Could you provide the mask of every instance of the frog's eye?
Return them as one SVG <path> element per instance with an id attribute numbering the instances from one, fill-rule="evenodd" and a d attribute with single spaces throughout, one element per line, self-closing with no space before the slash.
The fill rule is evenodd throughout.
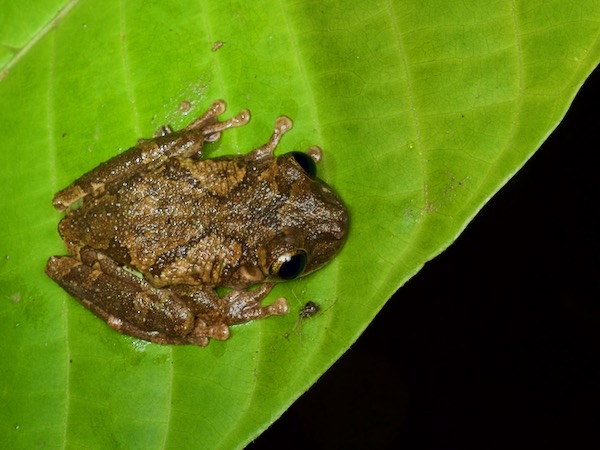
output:
<path id="1" fill-rule="evenodd" d="M 315 178 L 317 172 L 317 168 L 315 160 L 310 156 L 302 152 L 295 151 L 290 153 L 291 155 L 302 168 L 310 178 Z"/>
<path id="2" fill-rule="evenodd" d="M 295 250 L 295 251 L 283 254 L 276 259 L 271 265 L 269 270 L 270 274 L 284 280 L 291 280 L 300 276 L 306 268 L 307 258 L 306 252 L 302 250 Z"/>

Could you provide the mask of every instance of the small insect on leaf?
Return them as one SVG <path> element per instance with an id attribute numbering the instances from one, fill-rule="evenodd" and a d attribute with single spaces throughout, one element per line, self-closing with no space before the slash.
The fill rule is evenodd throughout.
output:
<path id="1" fill-rule="evenodd" d="M 305 304 L 303 308 L 300 309 L 299 314 L 299 319 L 302 320 L 309 318 L 317 314 L 320 310 L 320 306 L 315 303 L 316 302 L 310 301 Z"/>

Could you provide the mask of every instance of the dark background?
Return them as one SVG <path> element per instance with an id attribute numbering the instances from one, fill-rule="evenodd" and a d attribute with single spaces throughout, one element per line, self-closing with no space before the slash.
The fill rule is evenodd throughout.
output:
<path id="1" fill-rule="evenodd" d="M 563 122 L 519 173 L 490 201 L 451 247 L 432 261 L 394 295 L 358 341 L 306 394 L 248 448 L 375 449 L 600 449 L 600 309 L 596 258 L 598 246 L 597 196 L 599 105 L 600 72 L 598 68 L 584 85 Z"/>

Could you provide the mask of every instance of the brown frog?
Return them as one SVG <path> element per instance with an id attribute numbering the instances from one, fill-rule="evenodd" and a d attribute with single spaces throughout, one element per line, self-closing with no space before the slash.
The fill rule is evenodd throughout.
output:
<path id="1" fill-rule="evenodd" d="M 165 125 L 153 139 L 139 141 L 136 146 L 97 167 L 54 196 L 53 204 L 59 210 L 69 210 L 58 226 L 70 256 L 52 256 L 47 263 L 46 273 L 67 291 L 114 329 L 125 334 L 157 343 L 207 345 L 210 338 L 224 340 L 230 336 L 229 325 L 287 313 L 289 303 L 282 297 L 266 307 L 260 304 L 276 282 L 293 279 L 313 272 L 331 260 L 340 250 L 345 240 L 348 221 L 347 209 L 329 186 L 316 177 L 316 163 L 320 158 L 320 149 L 313 147 L 305 153 L 295 152 L 273 156 L 279 140 L 293 125 L 285 115 L 277 119 L 274 131 L 268 143 L 243 156 L 229 156 L 201 160 L 204 143 L 217 141 L 223 131 L 248 123 L 250 116 L 247 110 L 221 123 L 216 117 L 225 111 L 224 101 L 216 101 L 207 112 L 183 129 L 176 131 Z"/>

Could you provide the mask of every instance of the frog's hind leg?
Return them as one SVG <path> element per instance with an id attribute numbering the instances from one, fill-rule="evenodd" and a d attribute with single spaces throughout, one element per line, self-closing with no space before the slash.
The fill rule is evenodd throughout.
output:
<path id="1" fill-rule="evenodd" d="M 210 337 L 223 338 L 223 331 L 218 327 L 214 329 L 199 324 L 194 314 L 182 300 L 168 290 L 155 288 L 143 279 L 122 268 L 107 256 L 90 249 L 81 249 L 81 260 L 68 256 L 55 256 L 50 258 L 46 267 L 46 273 L 82 304 L 103 320 L 112 328 L 124 334 L 162 344 L 193 344 L 206 347 Z"/>
<path id="2" fill-rule="evenodd" d="M 58 210 L 63 211 L 79 200 L 89 195 L 96 196 L 105 192 L 106 188 L 122 181 L 136 173 L 159 166 L 164 163 L 167 159 L 175 157 L 188 157 L 201 154 L 204 142 L 213 142 L 219 139 L 222 131 L 247 124 L 250 119 L 250 113 L 245 109 L 234 117 L 219 123 L 217 116 L 225 111 L 225 102 L 218 100 L 199 118 L 182 130 L 174 131 L 168 126 L 161 127 L 157 136 L 152 139 L 140 139 L 137 145 L 101 164 L 75 181 L 69 186 L 55 194 L 52 205 Z"/>

